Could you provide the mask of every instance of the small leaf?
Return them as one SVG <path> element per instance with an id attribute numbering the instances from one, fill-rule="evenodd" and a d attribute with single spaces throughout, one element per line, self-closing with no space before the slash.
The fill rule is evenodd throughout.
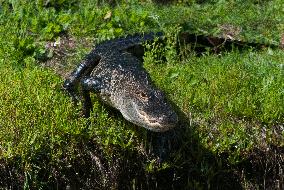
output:
<path id="1" fill-rule="evenodd" d="M 195 85 L 199 83 L 199 80 L 197 79 L 193 79 L 188 83 L 192 86 Z"/>
<path id="2" fill-rule="evenodd" d="M 170 77 L 171 79 L 175 78 L 179 76 L 179 73 L 177 72 L 175 72 L 171 74 Z"/>
<path id="3" fill-rule="evenodd" d="M 104 20 L 110 19 L 112 15 L 112 12 L 110 11 L 109 10 L 105 16 L 104 15 Z"/>
<path id="4" fill-rule="evenodd" d="M 54 54 L 53 49 L 50 49 L 50 50 L 47 55 L 48 58 L 52 58 Z"/>
<path id="5" fill-rule="evenodd" d="M 268 48 L 268 53 L 269 55 L 273 55 L 274 54 L 272 49 L 270 48 Z"/>

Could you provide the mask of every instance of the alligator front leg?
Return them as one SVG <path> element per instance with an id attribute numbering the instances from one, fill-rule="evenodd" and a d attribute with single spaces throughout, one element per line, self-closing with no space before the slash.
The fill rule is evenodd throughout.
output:
<path id="1" fill-rule="evenodd" d="M 91 99 L 90 95 L 90 91 L 88 90 L 82 89 L 82 96 L 83 110 L 82 108 L 83 115 L 85 118 L 89 118 L 90 116 L 90 112 L 91 112 L 93 108 Z"/>
<path id="2" fill-rule="evenodd" d="M 89 54 L 88 54 L 80 64 L 71 74 L 65 81 L 63 87 L 69 94 L 72 98 L 75 103 L 77 103 L 79 100 L 80 99 L 78 95 L 77 87 L 79 82 L 80 82 L 81 78 L 85 76 L 90 74 L 95 67 L 96 66 L 97 66 L 100 60 L 100 56 L 94 52 L 96 51 L 94 50 Z"/>
<path id="3" fill-rule="evenodd" d="M 90 113 L 93 107 L 92 104 L 90 96 L 90 92 L 99 93 L 100 91 L 103 87 L 103 82 L 99 78 L 87 76 L 81 79 L 82 94 L 83 114 L 85 118 L 86 118 L 90 117 Z"/>

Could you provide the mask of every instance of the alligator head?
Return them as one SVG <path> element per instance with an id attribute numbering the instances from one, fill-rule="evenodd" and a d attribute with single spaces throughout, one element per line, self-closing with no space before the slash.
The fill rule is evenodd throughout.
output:
<path id="1" fill-rule="evenodd" d="M 178 117 L 172 107 L 167 100 L 163 92 L 155 88 L 149 84 L 147 77 L 143 79 L 139 77 L 140 79 L 136 80 L 132 78 L 132 80 L 127 80 L 127 82 L 123 83 L 123 91 L 118 93 L 121 95 L 116 96 L 117 107 L 124 117 L 124 118 L 137 125 L 148 129 L 152 131 L 159 132 L 164 132 L 170 130 L 176 126 L 178 121 Z M 128 81 L 132 81 L 131 83 Z"/>

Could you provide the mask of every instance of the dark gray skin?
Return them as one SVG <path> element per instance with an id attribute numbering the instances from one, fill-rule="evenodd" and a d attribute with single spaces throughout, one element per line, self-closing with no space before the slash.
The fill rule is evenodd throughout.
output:
<path id="1" fill-rule="evenodd" d="M 143 51 L 137 47 L 146 41 L 152 41 L 156 36 L 161 37 L 161 35 L 148 34 L 143 36 L 141 35 L 132 36 L 113 40 L 102 43 L 95 47 L 83 60 L 80 64 L 65 82 L 64 87 L 74 100 L 79 100 L 80 95 L 82 97 L 83 105 L 83 112 L 85 117 L 89 117 L 92 106 L 90 96 L 90 92 L 97 93 L 103 102 L 119 110 L 125 119 L 137 125 L 148 129 L 155 132 L 164 132 L 173 128 L 177 125 L 178 119 L 177 115 L 170 105 L 167 101 L 163 92 L 153 86 L 150 79 L 149 75 L 143 67 L 141 59 L 143 55 Z M 81 85 L 81 94 L 77 90 L 78 85 Z"/>

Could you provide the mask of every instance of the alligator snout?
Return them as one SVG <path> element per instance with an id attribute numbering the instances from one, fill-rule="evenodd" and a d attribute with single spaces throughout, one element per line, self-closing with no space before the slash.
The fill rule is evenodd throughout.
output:
<path id="1" fill-rule="evenodd" d="M 167 114 L 162 114 L 158 116 L 156 115 L 152 116 L 148 114 L 143 111 L 139 111 L 140 118 L 142 118 L 144 125 L 145 128 L 147 128 L 152 131 L 159 132 L 165 132 L 177 126 L 178 120 L 177 114 L 174 112 L 172 112 L 166 115 Z"/>

